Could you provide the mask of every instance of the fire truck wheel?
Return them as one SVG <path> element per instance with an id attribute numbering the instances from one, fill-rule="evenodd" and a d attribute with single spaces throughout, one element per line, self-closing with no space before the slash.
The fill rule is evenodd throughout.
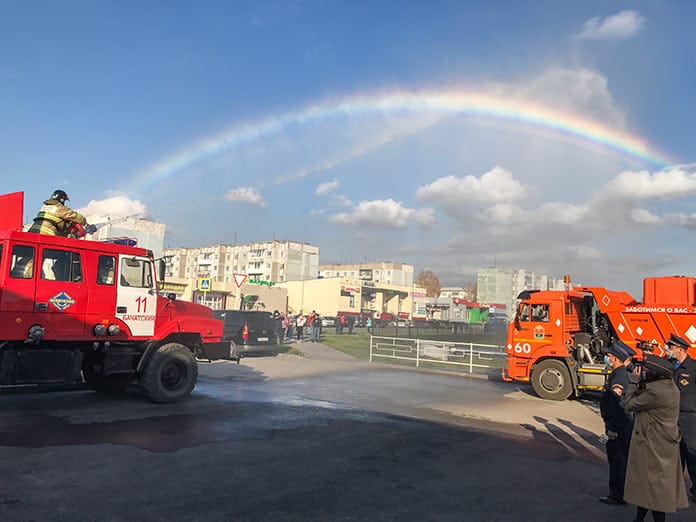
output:
<path id="1" fill-rule="evenodd" d="M 552 359 L 547 359 L 535 365 L 531 378 L 532 387 L 537 394 L 544 399 L 561 401 L 566 399 L 572 394 L 572 385 L 569 372 L 565 364 L 560 361 Z"/>
<path id="2" fill-rule="evenodd" d="M 132 384 L 134 379 L 132 375 L 106 375 L 94 373 L 91 369 L 84 369 L 84 378 L 86 383 L 90 388 L 99 393 L 118 393 L 124 391 Z"/>
<path id="3" fill-rule="evenodd" d="M 193 354 L 186 346 L 176 343 L 169 343 L 160 347 L 152 356 L 146 365 L 139 380 L 140 385 L 148 399 L 157 403 L 169 403 L 181 401 L 189 396 L 195 385 L 197 378 L 197 366 Z"/>

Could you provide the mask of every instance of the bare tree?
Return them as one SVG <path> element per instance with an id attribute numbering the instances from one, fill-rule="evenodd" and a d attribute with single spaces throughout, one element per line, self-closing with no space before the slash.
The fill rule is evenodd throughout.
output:
<path id="1" fill-rule="evenodd" d="M 418 274 L 416 280 L 416 285 L 417 285 L 426 289 L 426 296 L 431 297 L 438 297 L 441 289 L 441 285 L 437 276 L 433 272 L 429 270 L 425 271 L 421 270 Z"/>
<path id="2" fill-rule="evenodd" d="M 464 287 L 467 291 L 468 299 L 472 301 L 477 301 L 477 282 L 475 281 L 468 281 L 464 286 Z"/>

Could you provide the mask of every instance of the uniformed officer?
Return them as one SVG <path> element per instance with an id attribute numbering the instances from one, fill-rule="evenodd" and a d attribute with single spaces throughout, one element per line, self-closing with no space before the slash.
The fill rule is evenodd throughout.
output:
<path id="1" fill-rule="evenodd" d="M 682 462 L 682 466 L 687 468 L 692 484 L 690 491 L 692 499 L 696 503 L 696 361 L 687 354 L 690 344 L 686 339 L 672 333 L 666 344 L 672 353 L 672 357 L 677 361 L 675 372 L 675 382 L 680 391 L 679 426 L 681 434 L 680 450 Z"/>
<path id="2" fill-rule="evenodd" d="M 86 225 L 86 218 L 81 214 L 65 206 L 65 202 L 69 199 L 67 194 L 62 190 L 55 190 L 49 199 L 44 201 L 42 206 L 28 232 L 30 232 L 67 237 L 72 223 L 77 223 L 81 225 Z"/>
<path id="3" fill-rule="evenodd" d="M 627 505 L 623 498 L 628 454 L 633 423 L 632 415 L 625 410 L 623 396 L 628 388 L 629 382 L 626 365 L 635 353 L 633 349 L 617 339 L 607 348 L 604 360 L 606 365 L 611 368 L 600 402 L 600 412 L 605 424 L 605 432 L 607 437 L 606 448 L 610 471 L 609 476 L 609 495 L 598 498 L 600 502 L 613 505 Z"/>

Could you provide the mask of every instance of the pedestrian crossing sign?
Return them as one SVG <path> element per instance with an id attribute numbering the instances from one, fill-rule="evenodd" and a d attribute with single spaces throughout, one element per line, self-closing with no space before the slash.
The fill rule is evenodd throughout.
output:
<path id="1" fill-rule="evenodd" d="M 211 290 L 211 278 L 200 278 L 198 287 L 200 291 L 205 292 L 207 292 Z"/>

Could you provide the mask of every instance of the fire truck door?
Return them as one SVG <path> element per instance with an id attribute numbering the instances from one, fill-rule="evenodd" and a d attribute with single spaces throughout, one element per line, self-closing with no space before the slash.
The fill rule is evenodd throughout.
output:
<path id="1" fill-rule="evenodd" d="M 120 255 L 119 260 L 120 265 L 116 307 L 116 316 L 128 326 L 133 336 L 152 336 L 154 332 L 156 309 L 156 296 L 153 272 L 154 268 L 150 259 L 132 256 Z"/>
<path id="2" fill-rule="evenodd" d="M 36 283 L 34 271 L 36 250 L 33 245 L 14 244 L 9 251 L 10 258 L 9 263 L 9 271 L 5 275 L 5 282 L 0 303 L 0 309 L 4 312 L 22 312 L 31 313 L 33 309 L 35 288 Z"/>
<path id="3" fill-rule="evenodd" d="M 87 307 L 87 286 L 84 280 L 82 256 L 79 252 L 55 247 L 42 247 L 37 258 L 38 265 L 34 303 L 34 313 L 43 316 L 54 328 L 59 336 L 80 336 L 84 333 Z"/>

